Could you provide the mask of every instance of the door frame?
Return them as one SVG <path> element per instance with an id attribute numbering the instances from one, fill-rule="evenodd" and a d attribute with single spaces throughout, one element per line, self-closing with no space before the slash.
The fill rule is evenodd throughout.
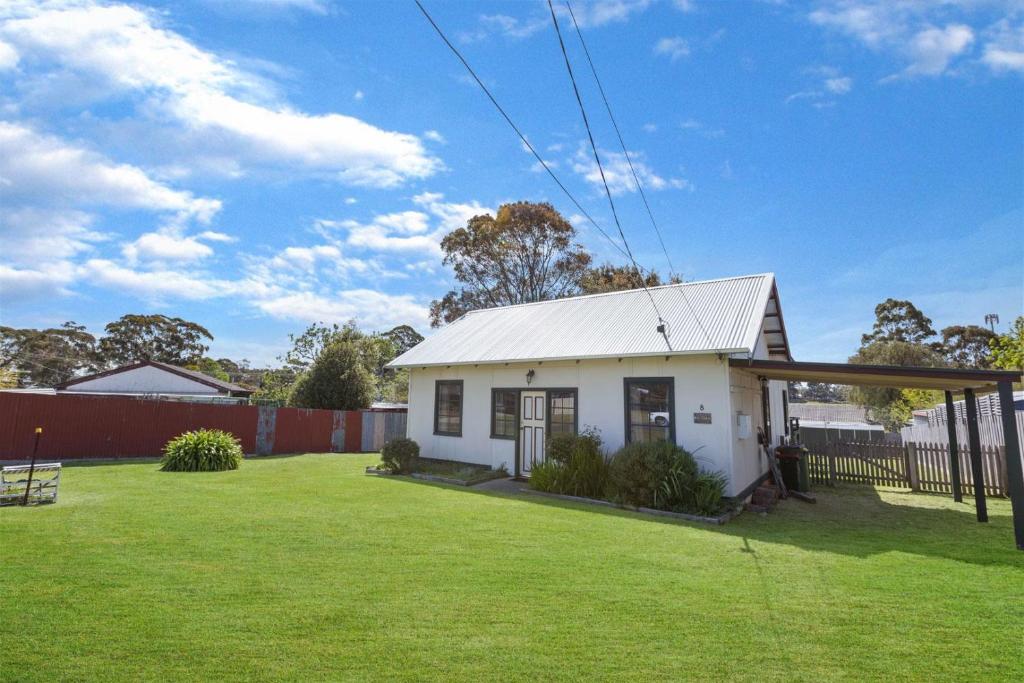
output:
<path id="1" fill-rule="evenodd" d="M 524 478 L 520 468 L 521 431 L 522 427 L 521 422 L 522 392 L 529 391 L 544 392 L 545 411 L 545 427 L 546 437 L 550 435 L 551 413 L 550 398 L 551 392 L 564 391 L 573 393 L 575 398 L 574 403 L 574 420 L 573 425 L 574 433 L 579 433 L 579 387 L 513 387 L 509 388 L 497 387 L 496 389 L 512 391 L 517 391 L 516 418 L 517 431 L 515 439 L 514 460 L 514 468 L 513 477 L 517 479 Z M 493 400 L 491 408 L 493 420 Z"/>

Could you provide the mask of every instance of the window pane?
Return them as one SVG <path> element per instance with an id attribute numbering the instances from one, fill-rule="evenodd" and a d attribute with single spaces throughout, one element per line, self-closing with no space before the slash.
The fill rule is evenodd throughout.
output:
<path id="1" fill-rule="evenodd" d="M 515 437 L 517 432 L 516 428 L 515 413 L 518 397 L 518 392 L 509 390 L 494 391 L 493 418 L 494 436 Z"/>
<path id="2" fill-rule="evenodd" d="M 627 410 L 629 428 L 628 441 L 635 442 L 667 441 L 671 439 L 671 431 L 674 418 L 671 411 L 671 385 L 670 381 L 656 380 L 654 381 L 631 381 L 627 382 L 629 403 Z"/>
<path id="3" fill-rule="evenodd" d="M 575 433 L 576 419 L 576 393 L 572 391 L 552 391 L 550 395 L 550 430 L 551 434 L 562 433 Z"/>
<path id="4" fill-rule="evenodd" d="M 436 419 L 437 431 L 443 433 L 461 433 L 462 383 L 445 382 L 437 385 Z"/>

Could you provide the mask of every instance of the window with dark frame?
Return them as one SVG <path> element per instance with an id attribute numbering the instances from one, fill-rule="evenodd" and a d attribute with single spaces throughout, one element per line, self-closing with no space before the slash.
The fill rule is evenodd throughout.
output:
<path id="1" fill-rule="evenodd" d="M 665 441 L 675 441 L 674 387 L 672 378 L 626 378 L 625 383 L 626 413 L 626 443 Z"/>
<path id="2" fill-rule="evenodd" d="M 437 380 L 435 384 L 435 396 L 434 433 L 438 435 L 462 436 L 462 426 L 463 386 L 462 380 Z"/>
<path id="3" fill-rule="evenodd" d="M 550 390 L 548 394 L 549 400 L 549 431 L 551 435 L 562 433 L 577 433 L 577 412 L 576 408 L 577 398 L 577 390 Z"/>
<path id="4" fill-rule="evenodd" d="M 491 421 L 491 438 L 498 438 L 515 439 L 518 432 L 516 414 L 519 392 L 518 390 L 504 389 L 493 389 L 492 394 Z"/>

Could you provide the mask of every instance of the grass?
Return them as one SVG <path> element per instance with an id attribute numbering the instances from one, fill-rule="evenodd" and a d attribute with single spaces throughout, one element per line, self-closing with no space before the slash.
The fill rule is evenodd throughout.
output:
<path id="1" fill-rule="evenodd" d="M 155 462 L 66 468 L 58 505 L 0 509 L 0 597 L 0 679 L 5 681 L 350 680 L 785 680 L 1022 680 L 1024 670 L 1024 554 L 1013 549 L 1008 502 L 992 500 L 990 525 L 975 523 L 970 507 L 943 497 L 852 487 L 820 492 L 817 506 L 787 500 L 769 517 L 745 514 L 722 527 L 670 522 L 633 513 L 525 496 L 514 497 L 408 479 L 364 476 L 376 456 L 312 455 L 245 461 L 238 472 L 160 473 Z"/>

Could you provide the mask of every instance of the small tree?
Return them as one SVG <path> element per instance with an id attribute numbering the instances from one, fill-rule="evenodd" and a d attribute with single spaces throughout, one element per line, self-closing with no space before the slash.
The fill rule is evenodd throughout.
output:
<path id="1" fill-rule="evenodd" d="M 1011 370 L 1017 370 L 1024 373 L 1024 316 L 1018 316 L 1014 322 L 1010 331 L 992 340 L 991 345 L 992 353 L 991 362 L 994 367 Z"/>
<path id="2" fill-rule="evenodd" d="M 356 410 L 370 407 L 374 384 L 354 343 L 346 341 L 337 341 L 324 348 L 315 359 L 309 371 L 300 376 L 294 387 L 289 403 L 297 407 L 340 410 Z"/>

